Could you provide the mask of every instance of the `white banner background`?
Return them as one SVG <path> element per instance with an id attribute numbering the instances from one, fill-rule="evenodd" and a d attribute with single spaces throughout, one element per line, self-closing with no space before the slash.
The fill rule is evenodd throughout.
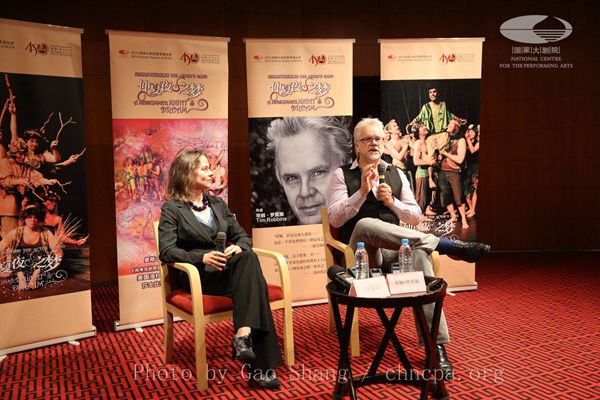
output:
<path id="1" fill-rule="evenodd" d="M 170 163 L 182 147 L 201 147 L 207 154 L 218 181 L 211 193 L 227 200 L 228 138 L 228 64 L 227 50 L 228 39 L 149 33 L 109 31 L 110 48 L 115 178 L 115 194 L 119 283 L 120 320 L 117 324 L 117 330 L 152 323 L 158 323 L 162 317 L 161 294 L 155 242 L 152 224 L 160 219 L 160 210 L 164 197 Z"/>
<path id="2" fill-rule="evenodd" d="M 286 258 L 290 269 L 294 302 L 325 299 L 326 270 L 320 214 L 320 208 L 326 206 L 325 202 L 329 176 L 338 166 L 350 161 L 351 136 L 348 130 L 352 113 L 352 46 L 354 41 L 349 39 L 330 40 L 320 39 L 246 39 L 246 52 L 250 138 L 250 156 L 251 160 L 253 241 L 255 246 L 281 252 Z M 278 138 L 269 143 L 269 131 L 278 131 Z M 277 282 L 275 275 L 266 273 L 267 280 Z M 280 171 L 279 176 L 275 168 L 278 164 Z"/>

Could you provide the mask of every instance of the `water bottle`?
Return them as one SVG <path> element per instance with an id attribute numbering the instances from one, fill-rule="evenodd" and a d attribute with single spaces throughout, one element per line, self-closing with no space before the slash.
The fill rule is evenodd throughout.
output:
<path id="1" fill-rule="evenodd" d="M 408 241 L 408 239 L 402 239 L 402 243 L 399 252 L 399 258 L 400 270 L 402 273 L 407 272 L 413 272 L 413 253 Z"/>
<path id="2" fill-rule="evenodd" d="M 356 279 L 365 279 L 369 277 L 369 269 L 368 254 L 364 246 L 364 242 L 358 242 L 355 253 L 355 264 L 357 271 L 357 275 Z"/>

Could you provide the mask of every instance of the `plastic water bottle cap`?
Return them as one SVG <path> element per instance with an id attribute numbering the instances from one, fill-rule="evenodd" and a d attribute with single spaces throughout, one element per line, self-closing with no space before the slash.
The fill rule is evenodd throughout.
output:
<path id="1" fill-rule="evenodd" d="M 402 245 L 408 245 L 409 242 L 408 239 L 402 239 L 402 242 L 401 240 Z"/>
<path id="2" fill-rule="evenodd" d="M 357 242 L 357 247 L 364 247 L 365 243 L 364 245 L 364 242 Z"/>

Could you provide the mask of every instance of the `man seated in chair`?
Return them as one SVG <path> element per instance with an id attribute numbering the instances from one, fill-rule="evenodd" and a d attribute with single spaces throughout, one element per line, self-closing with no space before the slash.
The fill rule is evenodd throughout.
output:
<path id="1" fill-rule="evenodd" d="M 414 265 L 415 270 L 422 270 L 426 276 L 434 276 L 430 254 L 434 251 L 469 262 L 475 262 L 491 250 L 489 245 L 472 242 L 453 241 L 399 226 L 400 221 L 413 225 L 419 224 L 422 214 L 403 172 L 381 160 L 384 148 L 384 131 L 382 121 L 374 118 L 363 118 L 354 129 L 354 145 L 357 158 L 350 164 L 338 168 L 334 173 L 330 183 L 328 197 L 328 216 L 331 226 L 339 229 L 339 240 L 350 245 L 355 250 L 357 242 L 364 242 L 369 256 L 369 266 L 379 267 L 389 272 L 391 264 L 398 261 L 398 252 L 403 238 L 408 239 L 413 249 Z M 440 361 L 440 367 L 445 377 L 449 379 L 453 377 L 453 368 L 445 352 L 444 344 L 450 341 L 445 318 L 442 313 L 436 347 Z M 431 326 L 434 305 L 424 306 L 425 317 Z M 385 180 L 381 183 L 379 176 L 383 170 Z M 422 343 L 421 332 L 419 332 L 419 342 Z"/>

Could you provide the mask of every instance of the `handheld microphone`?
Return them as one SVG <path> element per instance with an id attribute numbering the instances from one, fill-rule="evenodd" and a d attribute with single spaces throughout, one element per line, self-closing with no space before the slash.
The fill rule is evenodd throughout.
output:
<path id="1" fill-rule="evenodd" d="M 380 185 L 385 183 L 385 173 L 386 167 L 381 163 L 379 163 L 377 167 L 377 169 L 379 177 L 379 183 Z M 381 203 L 384 201 L 380 200 L 379 199 L 379 203 Z"/>
<path id="2" fill-rule="evenodd" d="M 377 167 L 377 169 L 379 177 L 379 182 L 380 184 L 385 183 L 385 173 L 386 167 L 380 163 L 379 163 Z"/>
<path id="3" fill-rule="evenodd" d="M 427 290 L 429 293 L 433 293 L 438 291 L 442 288 L 445 281 L 441 278 L 437 278 L 427 284 Z"/>
<path id="4" fill-rule="evenodd" d="M 327 275 L 330 280 L 335 282 L 347 292 L 350 288 L 354 279 L 354 277 L 347 272 L 344 268 L 338 265 L 334 265 L 328 268 Z"/>
<path id="5" fill-rule="evenodd" d="M 216 247 L 216 250 L 220 252 L 224 252 L 226 247 L 226 233 L 224 232 L 218 232 L 215 240 L 214 243 Z"/>

